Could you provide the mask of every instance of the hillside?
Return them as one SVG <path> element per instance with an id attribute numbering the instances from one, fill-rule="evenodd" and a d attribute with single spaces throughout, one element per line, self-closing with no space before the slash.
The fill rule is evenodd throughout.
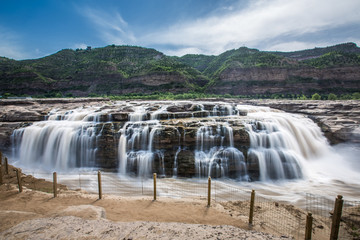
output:
<path id="1" fill-rule="evenodd" d="M 328 53 L 333 52 L 352 53 L 359 54 L 360 50 L 355 43 L 342 43 L 344 44 L 340 44 L 323 48 L 317 48 L 298 51 L 288 52 L 270 52 L 278 55 L 298 60 L 304 60 L 309 59 L 316 58 Z"/>
<path id="2" fill-rule="evenodd" d="M 157 50 L 132 46 L 118 46 L 112 45 L 107 47 L 82 50 L 65 49 L 44 58 L 29 60 L 17 61 L 2 57 L 0 59 L 0 94 L 43 96 L 78 96 L 140 94 L 150 94 L 156 92 L 168 92 L 175 93 L 198 92 L 254 96 L 254 95 L 279 94 L 311 94 L 315 92 L 324 93 L 332 92 L 337 94 L 357 92 L 360 88 L 360 49 L 354 43 L 347 43 L 334 46 L 293 52 L 267 52 L 243 47 L 225 52 L 217 56 L 213 56 L 189 54 L 182 57 L 173 57 L 167 56 Z"/>
<path id="3" fill-rule="evenodd" d="M 173 59 L 153 49 L 148 49 L 139 47 L 123 46 L 115 46 L 113 45 L 102 48 L 83 50 L 77 50 L 65 49 L 46 57 L 32 60 L 16 61 L 4 58 L 0 59 L 0 71 L 1 87 L 2 91 L 17 94 L 43 94 L 60 93 L 64 95 L 69 94 L 76 96 L 86 96 L 89 94 L 124 94 L 132 92 L 137 92 L 150 93 L 157 90 L 164 90 L 178 92 L 183 92 L 206 84 L 209 81 L 197 70 Z"/>

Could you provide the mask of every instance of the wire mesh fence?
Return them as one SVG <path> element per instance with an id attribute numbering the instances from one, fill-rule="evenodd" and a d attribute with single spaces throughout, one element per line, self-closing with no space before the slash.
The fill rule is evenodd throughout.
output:
<path id="1" fill-rule="evenodd" d="M 194 179 L 174 178 L 162 178 L 158 179 L 157 186 L 158 197 L 186 198 L 189 198 L 205 200 L 207 197 L 207 179 Z"/>
<path id="2" fill-rule="evenodd" d="M 330 199 L 327 197 L 306 193 L 306 211 L 312 213 L 313 219 L 312 231 L 313 233 L 313 239 L 329 239 L 331 231 L 331 227 L 333 210 L 335 202 L 335 197 L 334 199 Z"/>
<path id="3" fill-rule="evenodd" d="M 346 201 L 345 199 L 342 211 L 342 222 L 341 222 L 339 235 L 344 239 L 359 240 L 360 238 L 360 201 Z"/>
<path id="4" fill-rule="evenodd" d="M 259 225 L 263 229 L 268 232 L 272 233 L 279 236 L 284 236 L 291 237 L 295 239 L 300 239 L 300 236 L 303 236 L 306 216 L 304 212 L 294 206 L 278 202 L 268 198 L 263 197 L 258 195 L 255 199 L 254 216 L 254 225 Z"/>
<path id="5" fill-rule="evenodd" d="M 6 180 L 6 184 L 8 185 L 10 184 L 14 184 L 18 185 L 18 174 L 21 180 L 21 186 L 26 188 L 49 193 L 53 193 L 53 186 L 52 182 L 46 181 L 51 179 L 53 173 L 45 172 L 30 173 L 24 174 L 19 170 L 14 168 L 11 166 L 9 169 L 8 174 L 4 174 L 4 180 Z M 67 186 L 61 185 L 59 185 L 60 188 L 65 189 L 66 187 Z"/>
<path id="6" fill-rule="evenodd" d="M 330 199 L 327 197 L 306 193 L 306 211 L 312 213 L 313 219 L 313 224 L 312 229 L 313 235 L 313 239 L 329 239 L 331 234 L 331 230 L 334 211 L 335 205 L 335 199 Z M 360 201 L 351 201 L 345 200 L 342 209 L 340 227 L 339 232 L 338 239 L 345 240 L 360 240 Z"/>
<path id="7" fill-rule="evenodd" d="M 219 202 L 230 201 L 238 201 L 249 202 L 250 200 L 251 191 L 250 189 L 246 189 L 240 186 L 235 186 L 232 182 L 217 180 L 213 180 L 212 183 L 213 187 L 212 196 L 213 197 L 215 201 Z"/>
<path id="8" fill-rule="evenodd" d="M 135 197 L 140 196 L 147 197 L 151 197 L 153 193 L 153 181 L 150 179 L 140 178 L 131 178 L 119 177 L 113 174 L 106 173 L 102 175 L 102 188 L 103 194 L 108 194 L 120 196 L 125 197 Z"/>
<path id="9" fill-rule="evenodd" d="M 313 217 L 312 228 L 312 239 L 329 239 L 331 231 L 332 218 L 335 200 L 330 198 L 311 194 L 306 194 L 305 201 L 306 205 L 306 209 L 301 209 L 287 203 L 272 199 L 267 196 L 256 193 L 254 204 L 252 226 L 259 230 L 279 236 L 284 236 L 296 239 L 304 239 L 307 212 L 311 212 Z M 125 177 L 113 172 L 101 172 L 102 190 L 102 194 L 109 195 L 116 195 L 126 197 L 143 197 L 151 199 L 154 195 L 154 179 L 150 178 L 132 177 Z M 229 180 L 211 180 L 211 186 L 210 199 L 224 206 L 231 206 L 237 210 L 244 220 L 250 215 L 251 201 L 251 190 L 240 184 L 239 185 Z M 187 198 L 203 200 L 205 201 L 208 197 L 208 179 L 170 178 L 158 178 L 156 181 L 156 196 L 169 198 Z M 58 191 L 65 189 L 81 190 L 91 193 L 98 193 L 99 189 L 98 172 L 93 170 L 84 172 L 60 173 L 57 174 Z M 342 219 L 340 226 L 339 239 L 360 239 L 360 201 L 344 201 Z M 53 179 L 53 173 L 36 171 L 23 176 L 22 179 L 23 186 L 29 188 L 54 194 L 52 181 Z"/>

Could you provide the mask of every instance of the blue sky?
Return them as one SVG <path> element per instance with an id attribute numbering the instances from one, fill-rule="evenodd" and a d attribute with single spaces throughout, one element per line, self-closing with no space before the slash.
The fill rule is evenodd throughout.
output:
<path id="1" fill-rule="evenodd" d="M 332 45 L 345 42 L 354 42 L 360 45 L 360 0 L 195 0 L 31 0 L 0 0 L 0 56 L 19 59 L 39 58 L 56 52 L 65 48 L 86 48 L 86 46 L 101 47 L 112 44 L 121 45 L 133 45 L 154 48 L 168 55 L 174 55 L 181 56 L 188 53 L 216 55 L 228 50 L 245 46 L 262 50 L 274 50 L 283 51 L 298 50 Z"/>

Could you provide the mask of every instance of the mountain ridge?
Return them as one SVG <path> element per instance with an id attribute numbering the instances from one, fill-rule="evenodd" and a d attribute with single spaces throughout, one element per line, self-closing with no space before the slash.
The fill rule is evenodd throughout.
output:
<path id="1" fill-rule="evenodd" d="M 95 94 L 117 95 L 141 93 L 150 94 L 157 92 L 183 93 L 192 92 L 200 92 L 220 94 L 249 95 L 261 94 L 288 93 L 310 94 L 314 92 L 327 93 L 336 89 L 335 93 L 351 93 L 360 89 L 360 49 L 353 43 L 345 43 L 323 48 L 319 48 L 290 52 L 269 52 L 245 47 L 229 50 L 216 56 L 196 54 L 188 54 L 181 57 L 167 56 L 161 52 L 154 49 L 135 46 L 122 46 L 110 45 L 105 47 L 90 49 L 63 49 L 54 54 L 42 58 L 18 61 L 3 57 L 0 58 L 0 94 L 43 96 L 52 96 L 57 93 L 63 96 L 87 96 Z M 346 73 L 343 77 L 336 72 Z M 330 89 L 326 84 L 332 84 Z"/>

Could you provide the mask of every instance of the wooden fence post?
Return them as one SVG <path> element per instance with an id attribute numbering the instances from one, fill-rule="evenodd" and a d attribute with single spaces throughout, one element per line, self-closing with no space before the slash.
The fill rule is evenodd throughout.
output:
<path id="1" fill-rule="evenodd" d="M 208 199 L 207 197 L 208 202 L 207 206 L 210 207 L 211 201 L 211 178 L 209 175 L 208 180 Z"/>
<path id="2" fill-rule="evenodd" d="M 9 158 L 5 157 L 5 172 L 8 176 L 9 173 L 8 168 L 8 159 Z"/>
<path id="3" fill-rule="evenodd" d="M 99 195 L 99 199 L 102 199 L 102 190 L 101 177 L 101 173 L 99 169 L 98 174 L 98 185 Z"/>
<path id="4" fill-rule="evenodd" d="M 22 185 L 21 176 L 21 172 L 17 169 L 16 168 L 16 172 L 18 183 L 19 192 L 22 192 Z"/>
<path id="5" fill-rule="evenodd" d="M 255 197 L 255 190 L 252 190 L 251 195 L 250 206 L 249 221 L 249 225 L 252 225 L 253 223 L 253 215 L 254 211 Z"/>
<path id="6" fill-rule="evenodd" d="M 3 183 L 3 179 L 2 166 L 2 153 L 0 150 L 0 185 L 4 184 Z"/>
<path id="7" fill-rule="evenodd" d="M 311 240 L 312 236 L 312 226 L 313 220 L 312 213 L 308 213 L 307 217 L 306 218 L 305 236 L 305 240 Z"/>
<path id="8" fill-rule="evenodd" d="M 156 182 L 157 174 L 155 173 L 153 173 L 153 177 L 154 191 L 154 201 L 155 201 L 157 196 L 155 195 L 157 195 L 156 190 Z"/>
<path id="9" fill-rule="evenodd" d="M 334 212 L 332 218 L 332 224 L 331 229 L 330 240 L 337 240 L 338 238 L 339 231 L 341 218 L 342 213 L 343 201 L 343 196 L 339 195 L 338 195 L 335 201 L 334 210 Z"/>
<path id="10" fill-rule="evenodd" d="M 0 162 L 0 185 L 4 184 L 3 183 L 3 176 L 2 169 L 2 165 Z"/>
<path id="11" fill-rule="evenodd" d="M 55 171 L 53 174 L 53 188 L 54 198 L 57 197 L 57 174 Z"/>

